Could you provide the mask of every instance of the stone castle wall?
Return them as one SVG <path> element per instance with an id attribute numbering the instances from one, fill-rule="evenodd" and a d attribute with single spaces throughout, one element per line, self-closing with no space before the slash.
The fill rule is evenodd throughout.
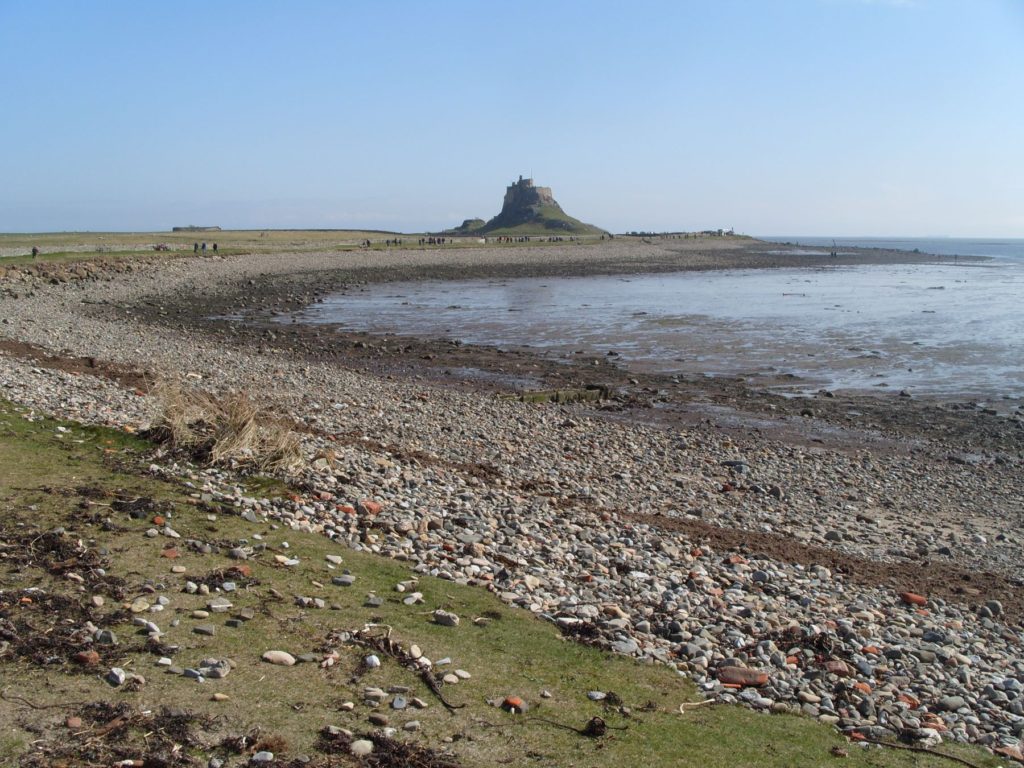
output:
<path id="1" fill-rule="evenodd" d="M 556 205 L 550 187 L 535 187 L 532 179 L 525 179 L 521 177 L 518 181 L 508 186 L 504 197 L 503 210 L 511 208 L 524 207 L 540 204 Z"/>

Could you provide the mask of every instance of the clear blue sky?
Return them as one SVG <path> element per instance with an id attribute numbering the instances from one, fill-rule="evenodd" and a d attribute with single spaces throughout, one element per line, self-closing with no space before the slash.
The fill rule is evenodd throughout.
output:
<path id="1" fill-rule="evenodd" d="M 614 231 L 732 227 L 751 234 L 1024 236 L 1024 0 L 694 0 L 340 1 L 178 0 L 171 2 L 0 0 L 0 231 L 151 230 L 192 223 L 232 227 L 365 227 L 411 231 L 434 230 L 498 213 L 505 185 L 522 173 L 549 187 L 568 213 Z"/>

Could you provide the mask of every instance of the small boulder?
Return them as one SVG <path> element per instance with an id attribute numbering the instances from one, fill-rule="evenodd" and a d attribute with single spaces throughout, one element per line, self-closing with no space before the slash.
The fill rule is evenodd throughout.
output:
<path id="1" fill-rule="evenodd" d="M 433 611 L 433 619 L 435 623 L 444 626 L 454 627 L 459 625 L 460 619 L 456 614 L 441 609 Z"/>
<path id="2" fill-rule="evenodd" d="M 262 655 L 262 660 L 271 664 L 282 666 L 291 666 L 295 665 L 296 661 L 295 657 L 285 651 L 277 650 L 269 650 Z"/>

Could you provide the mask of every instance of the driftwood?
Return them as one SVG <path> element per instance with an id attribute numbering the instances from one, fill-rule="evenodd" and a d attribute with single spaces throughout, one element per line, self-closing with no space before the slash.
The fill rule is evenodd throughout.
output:
<path id="1" fill-rule="evenodd" d="M 575 732 L 580 735 L 592 738 L 599 738 L 606 735 L 609 730 L 627 730 L 628 726 L 610 726 L 600 717 L 596 716 L 587 721 L 586 725 L 582 728 L 578 728 L 543 717 L 539 716 L 532 716 L 526 720 L 526 722 L 537 721 Z"/>
<path id="2" fill-rule="evenodd" d="M 8 701 L 22 704 L 36 710 L 41 710 L 57 708 L 64 708 L 78 706 L 83 706 L 88 702 L 63 702 L 43 705 L 35 703 L 21 696 L 7 693 L 6 687 L 0 693 L 0 699 Z"/>
<path id="3" fill-rule="evenodd" d="M 977 764 L 963 758 L 926 747 L 910 745 L 864 737 L 860 737 L 855 741 L 873 744 L 889 748 L 928 754 L 944 758 L 972 768 L 982 768 Z"/>
<path id="4" fill-rule="evenodd" d="M 433 674 L 430 669 L 423 666 L 398 642 L 391 638 L 391 627 L 384 625 L 375 625 L 371 624 L 352 634 L 351 641 L 355 643 L 372 649 L 396 660 L 404 667 L 417 674 L 424 683 L 449 711 L 465 708 L 466 704 L 452 704 L 445 697 L 441 691 L 441 685 Z M 386 630 L 383 636 L 374 630 Z"/>

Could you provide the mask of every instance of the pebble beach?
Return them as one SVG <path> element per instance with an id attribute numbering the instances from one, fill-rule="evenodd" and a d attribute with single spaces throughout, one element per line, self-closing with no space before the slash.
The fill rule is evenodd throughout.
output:
<path id="1" fill-rule="evenodd" d="M 169 457 L 150 468 L 248 516 L 326 535 L 339 544 L 405 561 L 413 571 L 476 585 L 559 626 L 566 635 L 648 662 L 666 665 L 691 678 L 708 697 L 771 712 L 797 712 L 869 738 L 910 733 L 925 746 L 951 740 L 1015 749 L 1024 734 L 1024 658 L 1022 647 L 1024 540 L 1024 422 L 1021 411 L 971 402 L 901 403 L 896 395 L 854 402 L 860 411 L 889 415 L 849 426 L 850 403 L 834 396 L 780 402 L 730 384 L 731 414 L 756 414 L 728 428 L 713 419 L 642 419 L 639 404 L 663 383 L 593 364 L 610 397 L 600 402 L 525 402 L 502 384 L 447 383 L 436 372 L 446 353 L 395 340 L 274 329 L 272 319 L 335 288 L 370 281 L 498 274 L 533 275 L 794 266 L 733 241 L 696 246 L 630 241 L 585 246 L 281 253 L 176 258 L 4 270 L 0 280 L 0 396 L 38 413 L 136 431 L 158 423 L 162 409 L 157 382 L 171 381 L 217 393 L 238 392 L 294 422 L 302 439 L 303 467 L 286 480 L 302 492 L 287 501 L 241 495 L 231 468 L 200 468 Z M 850 263 L 878 263 L 896 258 L 890 251 L 847 254 Z M 585 385 L 587 373 L 558 370 L 557 375 Z"/>

